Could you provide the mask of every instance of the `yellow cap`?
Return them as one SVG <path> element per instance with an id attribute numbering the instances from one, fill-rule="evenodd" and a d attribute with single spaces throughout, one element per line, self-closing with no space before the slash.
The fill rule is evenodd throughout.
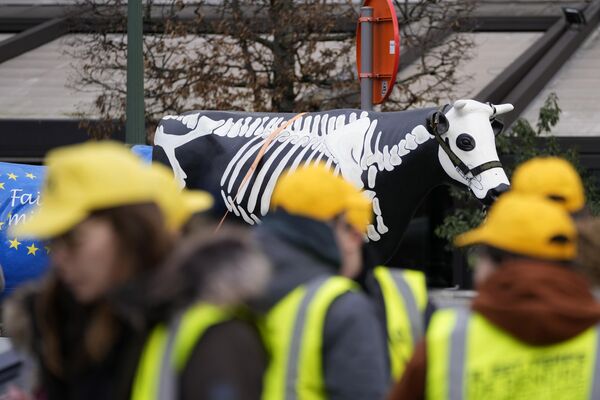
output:
<path id="1" fill-rule="evenodd" d="M 478 227 L 459 236 L 455 239 L 455 244 L 460 247 L 477 244 L 484 244 L 513 253 L 542 259 L 557 260 L 572 260 L 576 254 L 576 230 L 573 222 L 566 210 L 553 202 L 538 196 L 509 192 L 500 197 L 492 207 L 486 220 Z"/>
<path id="2" fill-rule="evenodd" d="M 202 191 L 180 189 L 175 180 L 171 170 L 164 166 L 159 164 L 152 164 L 148 169 L 153 186 L 156 190 L 156 201 L 163 211 L 165 215 L 167 225 L 170 229 L 177 230 L 188 221 L 191 216 L 195 213 L 205 211 L 211 208 L 213 204 L 213 198 L 209 193 Z"/>
<path id="3" fill-rule="evenodd" d="M 512 178 L 512 190 L 518 192 L 532 194 L 545 197 L 563 204 L 566 209 L 570 212 L 575 212 L 583 208 L 585 201 L 585 197 L 583 185 L 579 175 L 573 166 L 567 161 L 561 158 L 555 157 L 538 157 L 527 161 L 520 165 L 515 171 Z"/>
<path id="4" fill-rule="evenodd" d="M 322 221 L 329 221 L 339 215 L 344 215 L 347 222 L 361 232 L 366 232 L 367 227 L 372 221 L 371 201 L 358 189 L 341 177 L 337 176 L 327 167 L 323 163 L 306 167 L 287 174 L 278 181 L 271 200 L 271 208 L 280 207 L 292 214 L 311 218 Z"/>
<path id="5" fill-rule="evenodd" d="M 96 210 L 126 205 L 153 202 L 160 207 L 170 228 L 177 229 L 194 213 L 207 209 L 213 204 L 211 196 L 203 192 L 180 191 L 171 175 L 165 167 L 144 165 L 131 151 L 121 144 L 114 142 L 89 142 L 52 150 L 46 158 L 47 176 L 41 195 L 41 206 L 26 221 L 13 227 L 11 232 L 17 236 L 37 237 L 42 239 L 58 236 L 70 230 Z"/>
<path id="6" fill-rule="evenodd" d="M 148 202 L 153 202 L 155 188 L 148 184 L 142 162 L 124 146 L 115 142 L 89 142 L 82 144 L 69 146 L 51 151 L 46 158 L 47 174 L 41 197 L 42 206 L 24 222 L 15 226 L 12 231 L 16 235 L 31 236 L 41 238 L 48 238 L 63 234 L 85 219 L 92 211 L 116 206 Z"/>

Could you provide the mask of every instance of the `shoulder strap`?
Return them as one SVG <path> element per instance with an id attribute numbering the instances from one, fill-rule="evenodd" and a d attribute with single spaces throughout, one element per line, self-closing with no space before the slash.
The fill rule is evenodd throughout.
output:
<path id="1" fill-rule="evenodd" d="M 211 326 L 232 318 L 231 313 L 216 306 L 205 303 L 201 303 L 189 308 L 171 321 L 168 328 L 161 324 L 154 329 L 147 340 L 138 367 L 132 392 L 132 400 L 150 400 L 154 399 L 167 400 L 176 400 L 178 396 L 178 378 L 195 346 L 206 330 Z"/>
<path id="2" fill-rule="evenodd" d="M 304 294 L 297 308 L 288 349 L 287 360 L 285 368 L 285 385 L 283 399 L 288 400 L 302 399 L 305 395 L 311 398 L 324 398 L 325 389 L 322 356 L 322 345 L 325 321 L 327 313 L 334 300 L 343 294 L 356 288 L 356 283 L 346 278 L 335 276 L 333 277 L 321 277 L 314 280 L 305 285 Z"/>
<path id="3" fill-rule="evenodd" d="M 157 398 L 157 394 L 159 386 L 160 366 L 163 360 L 163 355 L 167 340 L 167 330 L 165 326 L 161 324 L 153 329 L 146 341 L 142 354 L 138 363 L 133 385 L 131 399 L 134 400 L 151 400 Z"/>
<path id="4" fill-rule="evenodd" d="M 464 377 L 466 357 L 467 336 L 467 332 L 470 315 L 470 310 L 464 308 L 456 309 L 456 322 L 452 333 L 450 347 L 450 356 L 448 360 L 448 373 L 449 391 L 448 396 L 449 400 L 462 400 L 464 397 Z"/>
<path id="5" fill-rule="evenodd" d="M 406 364 L 412 355 L 415 345 L 424 335 L 424 314 L 427 298 L 425 279 L 424 275 L 418 271 L 395 269 L 379 266 L 374 269 L 374 276 L 381 290 L 384 305 L 388 343 L 388 354 L 392 380 L 400 378 Z"/>
<path id="6" fill-rule="evenodd" d="M 470 319 L 470 310 L 466 308 L 445 308 L 435 311 L 432 317 L 426 334 L 427 346 L 427 367 L 426 398 L 431 399 L 439 399 L 454 400 L 463 399 L 464 391 L 464 381 L 463 377 L 465 369 L 467 337 L 467 332 Z"/>

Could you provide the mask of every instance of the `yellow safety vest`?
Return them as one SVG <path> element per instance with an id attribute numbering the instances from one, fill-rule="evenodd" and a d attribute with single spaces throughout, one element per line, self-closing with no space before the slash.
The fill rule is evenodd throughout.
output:
<path id="1" fill-rule="evenodd" d="M 334 300 L 343 294 L 353 290 L 356 286 L 354 282 L 344 277 L 335 276 L 318 278 L 295 289 L 276 304 L 267 314 L 261 328 L 262 335 L 270 355 L 270 362 L 263 381 L 263 400 L 320 400 L 327 399 L 324 381 L 322 357 L 322 346 L 324 327 L 327 311 Z"/>
<path id="2" fill-rule="evenodd" d="M 374 276 L 380 287 L 384 301 L 391 377 L 393 381 L 398 380 L 404 371 L 406 364 L 412 356 L 416 344 L 424 336 L 424 314 L 427 303 L 427 292 L 425 276 L 421 271 L 392 269 L 381 266 L 374 268 Z"/>
<path id="3" fill-rule="evenodd" d="M 491 400 L 502 399 L 519 400 L 523 399 L 566 400 L 600 399 L 600 352 L 598 348 L 600 325 L 589 329 L 577 336 L 564 342 L 548 346 L 532 346 L 522 342 L 495 326 L 482 316 L 467 309 L 444 309 L 434 314 L 427 333 L 427 372 L 426 399 L 482 399 Z"/>
<path id="4" fill-rule="evenodd" d="M 184 368 L 194 348 L 206 330 L 212 326 L 233 318 L 232 314 L 216 306 L 205 303 L 200 303 L 187 309 L 180 318 L 176 318 L 168 327 L 162 324 L 153 329 L 146 342 L 136 373 L 132 389 L 131 400 L 150 400 L 154 399 L 167 400 L 177 400 L 177 383 L 179 374 Z"/>

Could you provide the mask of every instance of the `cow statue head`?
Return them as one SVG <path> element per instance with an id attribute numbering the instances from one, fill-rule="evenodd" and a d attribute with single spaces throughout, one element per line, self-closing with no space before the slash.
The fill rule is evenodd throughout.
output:
<path id="1" fill-rule="evenodd" d="M 513 111 L 513 106 L 509 104 L 496 105 L 486 104 L 471 100 L 457 100 L 452 107 L 448 105 L 430 115 L 427 122 L 429 132 L 435 137 L 439 144 L 438 154 L 439 162 L 448 176 L 455 181 L 466 186 L 480 202 L 486 205 L 491 205 L 499 195 L 508 190 L 510 184 L 507 176 L 499 160 L 496 149 L 495 138 L 503 129 L 502 123 L 496 120 L 495 116 Z"/>

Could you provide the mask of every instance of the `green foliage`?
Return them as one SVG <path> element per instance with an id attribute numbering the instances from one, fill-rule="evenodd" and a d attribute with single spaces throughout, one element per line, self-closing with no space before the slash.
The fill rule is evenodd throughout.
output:
<path id="1" fill-rule="evenodd" d="M 571 162 L 581 175 L 585 187 L 588 206 L 593 215 L 600 215 L 600 193 L 593 177 L 581 165 L 578 155 L 574 149 L 565 150 L 560 147 L 556 138 L 551 135 L 552 128 L 558 123 L 561 111 L 556 93 L 551 93 L 545 101 L 539 112 L 539 116 L 535 128 L 526 120 L 522 118 L 515 122 L 509 133 L 498 136 L 496 142 L 499 155 L 505 161 L 503 165 L 507 175 L 511 177 L 515 167 L 528 159 L 539 156 L 560 156 Z M 435 229 L 435 235 L 448 241 L 448 248 L 450 248 L 454 237 L 480 224 L 484 217 L 484 211 L 479 202 L 463 189 L 452 187 L 450 193 L 457 205 L 450 214 L 446 216 L 442 224 Z M 540 141 L 541 136 L 544 140 Z"/>
<path id="2" fill-rule="evenodd" d="M 443 224 L 437 227 L 434 233 L 439 237 L 449 240 L 453 239 L 458 234 L 466 231 L 479 224 L 482 220 L 484 215 L 481 208 L 458 208 L 453 211 L 453 213 L 445 217 Z M 460 193 L 453 188 L 453 192 Z"/>

